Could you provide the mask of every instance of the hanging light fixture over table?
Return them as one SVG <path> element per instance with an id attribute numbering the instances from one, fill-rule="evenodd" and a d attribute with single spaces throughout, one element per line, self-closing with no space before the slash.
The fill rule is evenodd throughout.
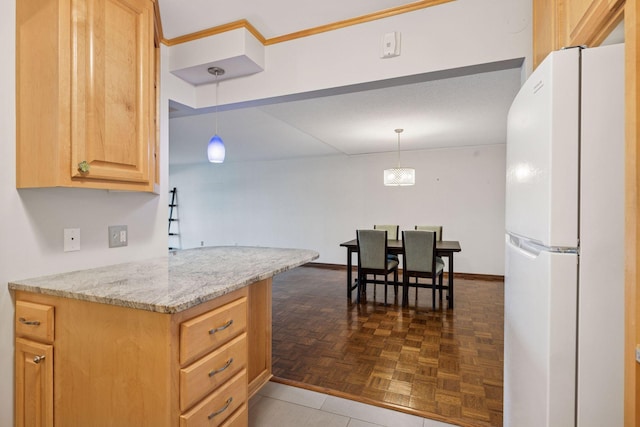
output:
<path id="1" fill-rule="evenodd" d="M 397 168 L 384 169 L 384 186 L 410 186 L 415 184 L 415 169 L 403 167 L 400 166 L 400 135 L 403 131 L 403 129 L 394 129 L 398 136 L 398 157 Z"/>
<path id="2" fill-rule="evenodd" d="M 215 116 L 215 133 L 208 143 L 207 151 L 209 163 L 223 163 L 225 156 L 225 147 L 223 141 L 218 135 L 218 119 L 217 115 L 218 99 L 218 76 L 222 75 L 226 72 L 224 69 L 217 67 L 211 67 L 207 69 L 209 73 L 215 76 L 216 91 L 215 108 L 214 114 Z"/>

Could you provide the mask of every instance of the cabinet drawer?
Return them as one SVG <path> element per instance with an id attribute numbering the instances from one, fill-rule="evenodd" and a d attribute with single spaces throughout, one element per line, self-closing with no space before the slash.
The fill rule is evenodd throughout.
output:
<path id="1" fill-rule="evenodd" d="M 197 427 L 201 426 L 214 427 L 219 426 L 245 402 L 247 397 L 247 378 L 246 369 L 243 370 L 211 394 L 198 404 L 192 410 L 180 416 L 180 427 Z"/>
<path id="2" fill-rule="evenodd" d="M 181 411 L 185 411 L 206 395 L 221 385 L 242 369 L 246 367 L 247 361 L 247 345 L 246 334 L 245 332 L 228 343 L 222 346 L 213 352 L 205 356 L 187 367 L 180 370 L 180 405 Z"/>
<path id="3" fill-rule="evenodd" d="M 16 301 L 15 332 L 16 336 L 21 337 L 26 337 L 38 341 L 52 343 L 54 339 L 54 306 L 39 304 L 25 301 Z"/>
<path id="4" fill-rule="evenodd" d="M 245 331 L 247 322 L 247 310 L 246 297 L 242 297 L 223 306 L 203 314 L 193 319 L 181 323 L 180 328 L 180 363 L 183 365 L 207 353 L 228 341 L 232 338 Z"/>
<path id="5" fill-rule="evenodd" d="M 230 417 L 220 427 L 246 427 L 248 424 L 248 409 L 246 403 L 245 403 Z"/>

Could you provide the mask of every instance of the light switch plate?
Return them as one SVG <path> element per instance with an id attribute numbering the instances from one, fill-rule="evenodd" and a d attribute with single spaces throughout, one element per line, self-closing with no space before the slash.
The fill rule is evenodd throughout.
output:
<path id="1" fill-rule="evenodd" d="M 116 226 L 109 226 L 108 228 L 109 248 L 128 246 L 128 231 L 126 225 L 118 225 Z"/>
<path id="2" fill-rule="evenodd" d="M 64 252 L 76 251 L 80 250 L 80 228 L 64 228 Z"/>

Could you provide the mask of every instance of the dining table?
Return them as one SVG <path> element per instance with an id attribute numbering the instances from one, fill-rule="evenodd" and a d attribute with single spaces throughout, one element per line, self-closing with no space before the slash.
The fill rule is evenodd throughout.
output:
<path id="1" fill-rule="evenodd" d="M 447 291 L 448 308 L 454 308 L 454 253 L 461 252 L 461 247 L 459 241 L 447 241 L 436 241 L 436 252 L 437 256 L 448 258 L 448 282 L 444 287 Z M 358 253 L 358 248 L 357 239 L 353 239 L 342 243 L 339 246 L 347 248 L 347 296 L 350 301 L 353 289 L 357 288 L 357 284 L 353 284 L 352 271 L 352 253 Z M 389 239 L 387 242 L 387 250 L 389 254 L 399 255 L 403 255 L 404 249 L 402 240 Z M 397 284 L 402 285 L 402 283 Z"/>

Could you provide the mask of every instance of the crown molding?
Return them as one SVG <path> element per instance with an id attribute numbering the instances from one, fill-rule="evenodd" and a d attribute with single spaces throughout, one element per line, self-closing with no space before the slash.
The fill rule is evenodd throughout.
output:
<path id="1" fill-rule="evenodd" d="M 170 39 L 163 38 L 159 7 L 158 3 L 156 3 L 156 32 L 161 43 L 170 46 L 191 41 L 198 39 L 215 35 L 240 28 L 244 28 L 248 31 L 265 46 L 280 43 L 360 24 L 422 9 L 453 1 L 455 0 L 420 0 L 409 4 L 372 13 L 365 15 L 288 34 L 267 39 L 250 23 L 245 19 L 240 20 Z"/>

